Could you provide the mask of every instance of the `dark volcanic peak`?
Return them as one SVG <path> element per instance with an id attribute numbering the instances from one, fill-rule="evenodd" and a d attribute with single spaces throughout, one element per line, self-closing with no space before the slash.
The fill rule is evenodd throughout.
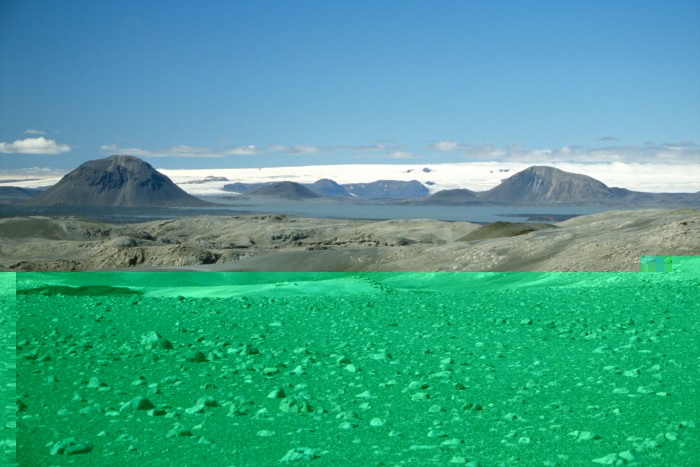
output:
<path id="1" fill-rule="evenodd" d="M 370 183 L 362 183 L 346 184 L 342 185 L 347 191 L 356 196 L 370 198 L 397 199 L 402 199 L 419 198 L 427 196 L 429 192 L 428 188 L 416 180 L 408 181 L 386 180 L 380 180 Z"/>
<path id="2" fill-rule="evenodd" d="M 588 176 L 566 172 L 552 167 L 542 166 L 533 166 L 513 175 L 494 188 L 479 194 L 481 198 L 492 202 L 514 204 L 570 204 L 603 203 L 615 201 L 616 196 L 605 184 Z"/>
<path id="3" fill-rule="evenodd" d="M 53 206 L 85 206 L 130 207 L 201 206 L 210 204 L 188 194 L 172 182 L 168 177 L 157 171 L 149 164 L 135 157 L 122 155 L 109 156 L 111 157 L 86 162 L 66 175 L 55 185 L 45 192 L 26 201 L 24 205 Z"/>
<path id="4" fill-rule="evenodd" d="M 285 199 L 294 200 L 317 198 L 321 197 L 321 195 L 298 183 L 287 181 L 280 182 L 276 182 L 265 185 L 247 192 L 248 194 L 253 195 L 267 196 Z"/>
<path id="5" fill-rule="evenodd" d="M 308 188 L 315 192 L 325 196 L 338 197 L 348 197 L 353 196 L 345 188 L 336 182 L 330 179 L 320 179 L 313 183 L 305 185 Z"/>

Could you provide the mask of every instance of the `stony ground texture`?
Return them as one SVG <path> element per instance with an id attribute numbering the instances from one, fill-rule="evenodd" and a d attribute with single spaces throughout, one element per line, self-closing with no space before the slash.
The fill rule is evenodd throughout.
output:
<path id="1" fill-rule="evenodd" d="M 640 256 L 700 256 L 700 210 L 639 210 L 634 211 L 613 211 L 571 219 L 549 228 L 511 237 L 513 230 L 506 227 L 480 230 L 480 225 L 466 222 L 444 222 L 428 220 L 374 221 L 330 219 L 309 219 L 277 215 L 227 217 L 221 216 L 186 217 L 133 224 L 110 224 L 77 218 L 12 218 L 0 220 L 0 271 L 89 271 L 123 269 L 136 270 L 268 271 L 638 271 Z"/>
<path id="2" fill-rule="evenodd" d="M 70 275 L 17 275 L 20 293 L 17 297 L 17 459 L 20 465 L 139 465 L 238 466 L 303 464 L 334 465 L 698 465 L 700 448 L 700 360 L 699 275 L 678 272 L 637 274 L 490 274 L 228 275 L 232 289 L 183 286 L 201 281 L 181 273 L 181 284 L 171 275 L 142 275 L 134 288 L 135 274 L 113 275 L 113 290 L 102 285 L 104 274 L 92 288 L 89 274 L 76 275 L 72 290 Z"/>
<path id="3" fill-rule="evenodd" d="M 3 404 L 0 408 L 0 429 L 2 433 L 0 437 L 0 465 L 16 465 L 15 453 L 16 449 L 16 409 L 15 405 L 16 393 L 16 320 L 15 293 L 16 281 L 15 274 L 6 274 L 0 274 L 0 400 Z"/>

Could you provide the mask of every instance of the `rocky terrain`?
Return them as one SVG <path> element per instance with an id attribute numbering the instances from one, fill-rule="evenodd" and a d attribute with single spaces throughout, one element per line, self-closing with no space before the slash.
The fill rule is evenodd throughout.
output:
<path id="1" fill-rule="evenodd" d="M 16 459 L 18 465 L 120 466 L 125 465 L 245 466 L 302 464 L 323 465 L 638 465 L 695 466 L 700 452 L 698 370 L 700 319 L 692 309 L 700 300 L 699 265 L 691 259 L 673 258 L 674 272 L 625 274 L 485 273 L 298 273 L 290 274 L 248 273 L 205 274 L 159 273 L 17 274 Z M 12 464 L 14 449 L 6 449 L 4 461 Z M 14 440 L 7 438 L 2 445 L 14 448 Z M 15 431 L 14 426 L 4 429 L 5 438 Z"/>
<path id="2" fill-rule="evenodd" d="M 16 274 L 10 273 L 0 273 L 0 371 L 2 375 L 0 379 L 0 400 L 3 404 L 0 408 L 0 429 L 2 433 L 0 437 L 0 465 L 16 465 L 16 406 L 15 406 L 17 373 L 16 369 L 17 316 L 15 302 Z"/>
<path id="3" fill-rule="evenodd" d="M 136 270 L 265 271 L 639 271 L 639 256 L 700 256 L 700 212 L 696 210 L 639 210 L 635 211 L 610 211 L 555 223 L 539 224 L 496 223 L 485 226 L 464 222 L 444 222 L 428 220 L 369 221 L 333 219 L 311 219 L 280 215 L 198 216 L 125 224 L 114 224 L 67 217 L 25 217 L 0 219 L 0 267 L 6 271 L 88 271 L 121 269 Z"/>

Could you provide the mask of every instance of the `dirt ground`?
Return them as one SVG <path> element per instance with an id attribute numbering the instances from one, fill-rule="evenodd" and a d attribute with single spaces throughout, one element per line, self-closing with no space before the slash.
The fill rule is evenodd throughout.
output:
<path id="1" fill-rule="evenodd" d="M 187 217 L 130 224 L 112 224 L 76 218 L 25 217 L 0 219 L 0 269 L 7 271 L 191 270 L 200 271 L 602 271 L 639 271 L 639 256 L 700 256 L 700 210 L 639 210 L 634 211 L 611 211 L 576 218 L 554 224 L 532 224 L 532 231 L 521 224 L 498 223 L 485 226 L 466 222 L 444 222 L 429 220 L 403 220 L 379 221 L 302 218 L 280 215 L 220 217 L 214 216 Z"/>

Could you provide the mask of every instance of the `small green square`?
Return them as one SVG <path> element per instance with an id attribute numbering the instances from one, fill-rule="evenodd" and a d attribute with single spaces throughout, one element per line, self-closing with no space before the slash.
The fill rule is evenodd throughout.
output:
<path id="1" fill-rule="evenodd" d="M 672 272 L 672 257 L 668 256 L 640 256 L 640 272 Z"/>

